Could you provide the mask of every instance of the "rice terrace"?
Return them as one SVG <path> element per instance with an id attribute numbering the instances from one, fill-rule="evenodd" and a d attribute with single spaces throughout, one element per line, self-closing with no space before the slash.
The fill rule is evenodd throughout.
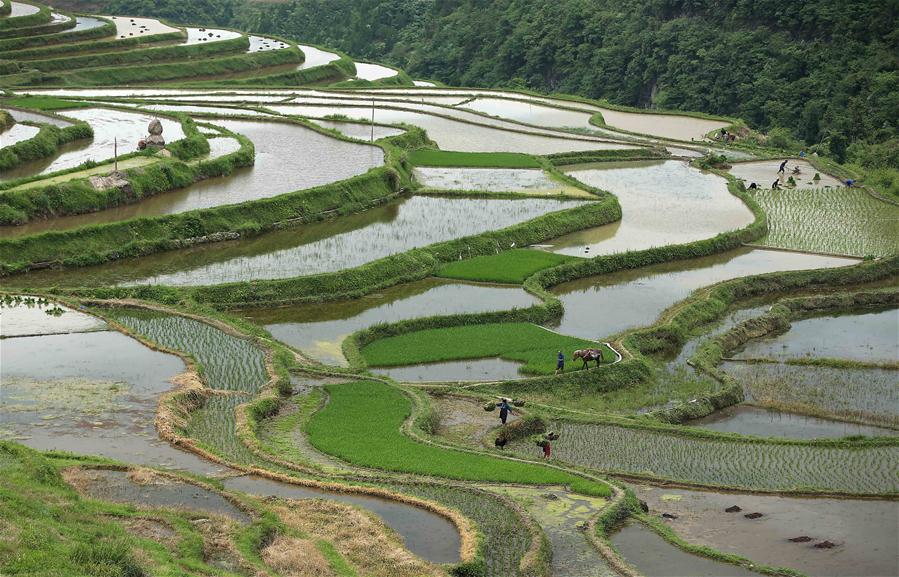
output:
<path id="1" fill-rule="evenodd" d="M 772 3 L 596 2 L 513 0 L 492 3 L 384 0 L 317 2 L 66 0 L 52 6 L 32 0 L 0 0 L 0 576 L 501 577 L 895 576 L 899 574 L 899 81 L 895 3 L 816 0 L 786 9 Z"/>

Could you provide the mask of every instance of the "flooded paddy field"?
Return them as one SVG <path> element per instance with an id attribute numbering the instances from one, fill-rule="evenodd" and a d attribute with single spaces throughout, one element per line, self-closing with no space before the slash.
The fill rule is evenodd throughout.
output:
<path id="1" fill-rule="evenodd" d="M 518 224 L 550 212 L 571 208 L 578 202 L 546 199 L 485 199 L 424 196 L 407 198 L 382 206 L 334 220 L 285 229 L 240 241 L 216 243 L 69 271 L 39 271 L 10 278 L 10 282 L 31 286 L 72 283 L 82 285 L 109 284 L 154 284 L 201 285 L 252 279 L 281 278 L 347 269 L 414 248 Z M 445 215 L 441 221 L 435 222 L 427 217 L 434 214 Z"/>
<path id="2" fill-rule="evenodd" d="M 722 363 L 722 368 L 743 385 L 748 400 L 760 405 L 829 415 L 872 423 L 899 426 L 899 371 L 875 368 L 841 368 L 826 366 L 798 366 L 779 363 L 765 363 L 753 364 L 731 361 Z"/>
<path id="3" fill-rule="evenodd" d="M 22 124 L 18 122 L 0 134 L 0 148 L 11 146 L 23 141 L 28 140 L 36 136 L 40 129 L 39 127 Z"/>
<path id="4" fill-rule="evenodd" d="M 563 194 L 591 198 L 596 198 L 583 190 L 554 180 L 546 173 L 539 169 L 483 168 L 462 168 L 416 167 L 413 172 L 415 179 L 426 188 L 442 190 L 503 193 L 526 193 L 530 195 L 559 195 Z"/>
<path id="5" fill-rule="evenodd" d="M 187 39 L 182 43 L 186 45 L 216 42 L 230 39 L 239 38 L 242 34 L 239 32 L 228 30 L 209 28 L 204 28 L 186 27 Z"/>
<path id="6" fill-rule="evenodd" d="M 518 288 L 458 283 L 428 279 L 390 288 L 378 293 L 350 301 L 291 306 L 283 308 L 250 310 L 244 312 L 244 316 L 263 326 L 277 339 L 298 349 L 322 362 L 342 364 L 346 363 L 341 351 L 341 342 L 353 332 L 381 323 L 389 323 L 425 316 L 480 312 L 530 306 L 540 301 Z"/>
<path id="7" fill-rule="evenodd" d="M 45 174 L 78 166 L 89 160 L 100 161 L 111 159 L 114 155 L 114 139 L 118 139 L 120 154 L 136 151 L 138 141 L 147 135 L 147 127 L 154 116 L 136 112 L 99 108 L 83 108 L 63 111 L 64 116 L 89 123 L 95 132 L 92 140 L 78 141 L 60 147 L 60 153 L 51 158 L 28 162 L 16 168 L 4 171 L 0 177 L 0 181 L 7 181 L 25 177 Z M 184 135 L 179 122 L 165 118 L 159 118 L 163 125 L 163 134 L 167 142 L 172 142 L 182 139 Z"/>
<path id="8" fill-rule="evenodd" d="M 738 198 L 730 194 L 725 179 L 691 167 L 682 160 L 664 161 L 614 162 L 563 168 L 566 173 L 588 185 L 611 192 L 617 196 L 622 208 L 622 218 L 620 222 L 573 233 L 546 243 L 548 251 L 578 256 L 592 256 L 687 242 L 713 237 L 719 233 L 744 227 L 753 221 L 752 213 Z"/>
<path id="9" fill-rule="evenodd" d="M 379 367 L 374 370 L 378 373 L 387 376 L 399 382 L 485 382 L 523 378 L 518 369 L 523 363 L 497 358 L 486 358 L 484 359 L 469 359 L 458 361 L 439 362 L 397 367 Z"/>
<path id="10" fill-rule="evenodd" d="M 373 140 L 377 140 L 402 134 L 405 130 L 379 125 L 375 125 L 352 122 L 345 122 L 321 120 L 314 120 L 315 123 L 324 128 L 335 130 L 346 136 L 366 141 Z"/>
<path id="11" fill-rule="evenodd" d="M 638 496 L 649 504 L 651 514 L 671 513 L 678 516 L 668 524 L 678 535 L 692 544 L 708 546 L 724 553 L 738 554 L 760 564 L 783 567 L 822 577 L 895 575 L 899 569 L 899 560 L 896 556 L 895 544 L 899 538 L 899 503 L 892 501 L 874 501 L 719 493 L 637 485 L 633 486 Z M 836 544 L 835 548 L 825 549 L 814 547 L 825 540 Z M 764 515 L 757 519 L 746 519 L 744 513 L 759 512 Z M 741 508 L 741 512 L 727 513 L 725 509 L 735 505 Z M 791 542 L 798 537 L 810 537 L 806 542 Z"/>
<path id="12" fill-rule="evenodd" d="M 300 70 L 312 68 L 325 65 L 329 63 L 340 59 L 339 55 L 332 52 L 325 51 L 315 47 L 301 44 L 298 45 L 305 56 L 304 62 L 296 68 Z"/>
<path id="13" fill-rule="evenodd" d="M 828 419 L 763 408 L 745 404 L 737 404 L 717 411 L 706 417 L 689 421 L 685 424 L 717 431 L 762 437 L 779 437 L 799 439 L 834 438 L 863 435 L 872 437 L 881 436 L 899 436 L 899 430 Z"/>
<path id="14" fill-rule="evenodd" d="M 493 98 L 479 97 L 469 102 L 460 105 L 460 107 L 478 111 L 490 115 L 544 127 L 589 129 L 594 128 L 589 121 L 592 114 L 575 110 L 558 108 L 521 101 Z"/>
<path id="15" fill-rule="evenodd" d="M 764 490 L 788 491 L 809 488 L 860 494 L 893 492 L 899 488 L 895 473 L 899 465 L 899 447 L 874 447 L 861 449 L 791 445 L 779 445 L 705 439 L 672 435 L 657 431 L 594 423 L 554 421 L 548 427 L 559 434 L 561 438 L 553 443 L 553 458 L 596 471 L 653 477 L 688 483 L 725 486 Z M 539 450 L 529 440 L 515 441 L 511 446 L 514 452 L 535 457 Z"/>
<path id="16" fill-rule="evenodd" d="M 233 116 L 238 115 L 256 117 L 271 117 L 268 114 L 254 110 L 235 107 L 179 104 L 159 103 L 161 104 L 140 104 L 139 108 L 143 110 L 166 112 L 164 111 L 180 112 L 188 114 L 204 114 L 226 116 Z"/>
<path id="17" fill-rule="evenodd" d="M 117 38 L 125 38 L 143 35 L 152 35 L 178 32 L 178 29 L 169 26 L 155 19 L 149 18 L 140 18 L 120 16 L 103 16 L 112 20 L 116 26 L 116 34 Z"/>
<path id="18" fill-rule="evenodd" d="M 16 297 L 16 299 L 0 301 L 0 338 L 83 332 L 98 330 L 106 330 L 106 323 L 94 316 L 54 303 L 42 300 L 39 302 L 32 297 Z"/>
<path id="19" fill-rule="evenodd" d="M 720 121 L 682 115 L 629 112 L 602 108 L 601 113 L 607 126 L 630 132 L 683 141 L 703 140 L 708 133 L 730 125 L 728 121 Z"/>
<path id="20" fill-rule="evenodd" d="M 62 127 L 72 126 L 72 122 L 68 121 L 63 118 L 37 112 L 17 109 L 4 109 L 10 113 L 17 122 L 31 122 L 41 124 L 51 124 L 55 126 Z M 9 144 L 4 139 L 4 146 Z"/>
<path id="21" fill-rule="evenodd" d="M 800 159 L 787 159 L 788 163 L 785 171 L 784 180 L 792 175 L 797 184 L 797 188 L 804 189 L 819 189 L 829 187 L 841 188 L 845 186 L 842 181 L 825 173 L 821 173 L 808 161 Z M 734 163 L 728 171 L 738 179 L 742 180 L 747 187 L 754 181 L 763 189 L 770 188 L 771 183 L 779 177 L 778 171 L 782 160 L 778 159 Z M 796 167 L 800 168 L 800 173 L 794 175 L 792 171 Z M 821 177 L 817 180 L 813 179 L 816 173 Z"/>
<path id="22" fill-rule="evenodd" d="M 893 308 L 874 312 L 858 312 L 810 318 L 793 321 L 788 331 L 773 337 L 752 340 L 744 345 L 736 358 L 764 358 L 781 360 L 803 358 L 822 358 L 845 359 L 869 363 L 890 363 L 899 361 L 899 309 Z"/>
<path id="23" fill-rule="evenodd" d="M 383 151 L 375 146 L 352 143 L 336 139 L 299 125 L 281 122 L 266 122 L 231 120 L 216 120 L 215 124 L 247 137 L 255 144 L 255 165 L 237 170 L 226 177 L 211 178 L 186 187 L 147 198 L 136 204 L 126 205 L 99 212 L 37 221 L 19 227 L 0 227 L 0 237 L 23 236 L 51 230 L 62 230 L 141 217 L 164 215 L 270 197 L 346 179 L 383 164 Z M 217 148 L 216 139 L 212 139 L 209 146 Z"/>
<path id="24" fill-rule="evenodd" d="M 39 6 L 28 4 L 21 2 L 11 2 L 11 11 L 6 17 L 11 18 L 35 14 L 40 10 Z"/>
<path id="25" fill-rule="evenodd" d="M 394 76 L 398 74 L 397 70 L 381 65 L 369 63 L 358 62 L 354 62 L 356 69 L 356 77 L 363 80 L 374 81 Z"/>
<path id="26" fill-rule="evenodd" d="M 664 310 L 685 298 L 696 289 L 733 278 L 780 271 L 846 266 L 857 263 L 854 259 L 743 248 L 712 256 L 655 265 L 577 280 L 554 287 L 553 291 L 563 303 L 565 311 L 557 330 L 562 333 L 587 338 L 595 338 L 613 335 L 623 330 L 651 325 Z"/>
<path id="27" fill-rule="evenodd" d="M 611 543 L 624 559 L 646 577 L 669 577 L 673 576 L 708 577 L 755 577 L 760 574 L 738 566 L 690 554 L 669 543 L 647 527 L 637 522 L 629 522 L 610 536 Z"/>

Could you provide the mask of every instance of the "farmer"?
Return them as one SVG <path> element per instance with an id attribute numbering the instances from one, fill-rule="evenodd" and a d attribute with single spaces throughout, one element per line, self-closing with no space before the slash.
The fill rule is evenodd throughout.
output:
<path id="1" fill-rule="evenodd" d="M 544 440 L 543 445 L 542 443 L 543 454 L 543 458 L 547 459 L 550 458 L 551 454 L 551 444 L 549 440 Z"/>
<path id="2" fill-rule="evenodd" d="M 780 165 L 778 172 L 778 174 L 783 174 L 785 173 L 785 169 L 789 159 L 785 159 Z"/>
<path id="3" fill-rule="evenodd" d="M 847 179 L 845 182 L 847 188 L 851 188 L 853 185 L 855 181 L 852 179 Z"/>
<path id="4" fill-rule="evenodd" d="M 748 190 L 757 190 L 758 188 L 758 187 L 757 183 L 753 182 L 749 185 Z"/>
<path id="5" fill-rule="evenodd" d="M 507 421 L 508 416 L 511 411 L 511 407 L 506 398 L 502 398 L 501 402 L 496 405 L 500 409 L 499 416 L 502 424 L 505 425 Z"/>
<path id="6" fill-rule="evenodd" d="M 557 364 L 555 373 L 557 374 L 564 371 L 564 364 L 565 358 L 563 352 L 559 349 L 557 356 Z"/>
<path id="7" fill-rule="evenodd" d="M 780 188 L 779 179 L 776 179 L 773 183 L 771 187 L 771 190 L 780 190 Z"/>

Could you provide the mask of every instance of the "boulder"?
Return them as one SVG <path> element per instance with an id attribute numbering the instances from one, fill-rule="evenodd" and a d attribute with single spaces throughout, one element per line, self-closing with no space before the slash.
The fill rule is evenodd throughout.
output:
<path id="1" fill-rule="evenodd" d="M 120 171 L 117 171 L 105 176 L 96 175 L 89 178 L 91 185 L 98 190 L 104 190 L 116 188 L 124 191 L 127 193 L 131 193 L 131 186 L 124 173 Z"/>

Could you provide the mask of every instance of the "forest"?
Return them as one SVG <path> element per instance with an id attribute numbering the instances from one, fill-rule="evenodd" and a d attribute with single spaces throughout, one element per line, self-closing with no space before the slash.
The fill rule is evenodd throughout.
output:
<path id="1" fill-rule="evenodd" d="M 462 86 L 527 88 L 545 92 L 578 94 L 629 106 L 700 111 L 743 118 L 753 128 L 768 133 L 785 148 L 804 146 L 842 162 L 851 162 L 880 175 L 884 190 L 898 186 L 894 170 L 899 164 L 896 124 L 899 112 L 899 28 L 896 24 L 899 1 L 819 0 L 797 3 L 737 0 L 559 0 L 297 0 L 281 3 L 250 3 L 240 0 L 108 0 L 108 12 L 158 16 L 176 21 L 225 25 L 336 47 L 357 57 L 375 59 L 404 68 L 414 76 Z"/>

